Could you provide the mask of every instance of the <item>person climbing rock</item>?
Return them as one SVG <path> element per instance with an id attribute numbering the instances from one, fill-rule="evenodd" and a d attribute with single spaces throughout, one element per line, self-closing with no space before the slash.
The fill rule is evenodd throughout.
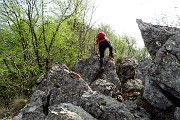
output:
<path id="1" fill-rule="evenodd" d="M 113 55 L 113 48 L 110 42 L 106 37 L 106 34 L 104 32 L 100 32 L 98 33 L 96 39 L 97 37 L 96 42 L 97 46 L 96 47 L 96 55 L 98 55 L 98 51 L 99 49 L 100 57 L 100 61 L 99 59 L 100 65 L 100 69 L 105 69 L 103 67 L 104 55 L 106 48 L 109 48 L 109 57 L 111 60 L 114 56 Z"/>

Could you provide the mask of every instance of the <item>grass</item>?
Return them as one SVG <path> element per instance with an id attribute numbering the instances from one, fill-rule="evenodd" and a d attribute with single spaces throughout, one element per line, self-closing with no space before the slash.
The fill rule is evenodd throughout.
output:
<path id="1" fill-rule="evenodd" d="M 11 111 L 13 115 L 15 115 L 27 104 L 28 100 L 28 99 L 22 96 L 19 97 L 13 100 L 15 101 L 12 102 L 12 106 L 11 109 L 12 107 Z"/>
<path id="2" fill-rule="evenodd" d="M 19 111 L 27 104 L 28 100 L 28 99 L 22 96 L 18 96 L 20 97 L 16 97 L 12 102 L 11 105 L 7 106 L 5 106 L 1 105 L 0 108 L 0 119 L 4 118 L 2 119 L 7 120 L 13 117 L 18 114 Z"/>
<path id="3" fill-rule="evenodd" d="M 11 116 L 10 109 L 6 107 L 1 106 L 0 109 L 0 119 L 5 118 Z"/>

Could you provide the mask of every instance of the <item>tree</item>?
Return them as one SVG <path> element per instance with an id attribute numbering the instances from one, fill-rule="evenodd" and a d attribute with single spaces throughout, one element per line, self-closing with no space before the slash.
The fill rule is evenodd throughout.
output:
<path id="1" fill-rule="evenodd" d="M 77 57 L 80 50 L 80 46 L 75 46 L 80 37 L 76 38 L 75 36 L 77 32 L 71 31 L 70 27 L 73 27 L 67 23 L 69 20 L 76 19 L 78 24 L 83 32 L 83 37 L 87 30 L 87 25 L 84 23 L 85 19 L 85 15 L 82 16 L 81 12 L 84 11 L 84 15 L 86 10 L 85 2 L 86 4 L 87 0 L 49 0 L 2 0 L 0 6 L 0 16 L 1 26 L 0 30 L 1 34 L 1 42 L 0 49 L 2 53 L 0 57 L 1 73 L 0 87 L 4 86 L 7 91 L 11 86 L 14 96 L 16 93 L 23 94 L 27 91 L 34 85 L 37 76 L 48 70 L 51 65 L 55 62 L 71 63 Z M 84 18 L 84 20 L 80 22 L 80 17 Z M 84 5 L 85 7 L 79 7 Z"/>

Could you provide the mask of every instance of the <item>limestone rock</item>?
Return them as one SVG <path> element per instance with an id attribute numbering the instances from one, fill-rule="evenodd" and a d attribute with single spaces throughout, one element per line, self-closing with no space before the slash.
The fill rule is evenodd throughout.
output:
<path id="1" fill-rule="evenodd" d="M 139 79 L 130 79 L 126 81 L 122 86 L 123 86 L 122 89 L 124 92 L 135 91 L 141 91 L 144 87 L 142 81 Z"/>
<path id="2" fill-rule="evenodd" d="M 95 82 L 93 82 L 91 86 L 92 90 L 97 91 L 103 94 L 108 96 L 112 96 L 113 92 L 115 92 L 115 88 L 113 83 L 107 82 L 108 81 L 101 79 L 96 80 Z"/>
<path id="3" fill-rule="evenodd" d="M 138 19 L 137 22 L 138 25 L 142 35 L 142 37 L 145 43 L 145 45 L 151 55 L 152 61 L 150 65 L 147 65 L 144 76 L 145 78 L 145 87 L 144 96 L 152 105 L 161 109 L 166 109 L 171 106 L 173 105 L 177 105 L 177 104 L 180 100 L 180 66 L 179 68 L 180 60 L 180 40 L 179 42 L 180 36 L 180 30 L 179 28 L 163 26 L 155 25 L 149 24 L 151 23 L 146 23 L 141 20 Z"/>
<path id="4" fill-rule="evenodd" d="M 116 65 L 117 66 L 116 70 L 117 68 L 117 73 L 119 77 L 121 82 L 125 82 L 129 79 L 133 79 L 135 78 L 136 70 L 136 69 L 139 64 L 137 60 L 133 57 L 123 57 L 121 62 Z"/>
<path id="5" fill-rule="evenodd" d="M 159 50 L 156 55 L 155 61 L 156 67 L 154 68 L 155 70 L 155 75 L 156 79 L 160 84 L 163 89 L 169 92 L 179 99 L 180 99 L 180 39 L 180 34 L 176 35 L 175 35 L 169 38 L 163 46 Z"/>
<path id="6" fill-rule="evenodd" d="M 46 96 L 46 93 L 42 91 L 38 90 L 36 90 L 33 94 L 30 100 L 30 103 L 25 106 L 21 111 L 18 116 L 17 116 L 12 120 L 44 120 L 46 116 L 45 114 L 44 107 L 43 98 L 47 97 Z"/>
<path id="7" fill-rule="evenodd" d="M 144 41 L 146 47 L 150 54 L 153 60 L 155 58 L 156 54 L 160 48 L 161 48 L 170 37 L 176 34 L 179 34 L 180 33 L 180 29 L 179 28 L 164 26 L 154 25 L 150 23 L 146 23 L 141 20 L 142 19 L 137 19 L 136 21 L 138 25 L 142 35 L 142 37 Z"/>
<path id="8" fill-rule="evenodd" d="M 117 89 L 113 83 L 107 82 L 108 81 L 101 79 L 99 79 L 95 81 L 91 84 L 91 87 L 93 91 L 97 91 L 107 96 L 110 96 L 121 102 L 123 101 L 122 94 L 123 93 L 119 93 L 121 92 Z"/>
<path id="9" fill-rule="evenodd" d="M 93 117 L 88 113 L 81 108 L 82 107 L 74 106 L 73 104 L 69 103 L 63 103 L 59 104 L 52 106 L 49 107 L 49 113 L 46 118 L 46 120 L 97 120 L 97 119 Z"/>
<path id="10" fill-rule="evenodd" d="M 147 99 L 146 100 L 150 103 L 155 107 L 159 108 L 160 109 L 164 109 L 164 110 L 172 105 L 173 105 L 171 101 L 169 101 L 167 97 L 161 92 L 161 88 L 155 83 L 157 82 L 154 82 L 154 78 L 149 76 L 148 78 L 146 75 L 145 82 L 145 87 L 143 97 Z"/>
<path id="11" fill-rule="evenodd" d="M 134 114 L 129 111 L 124 103 L 120 102 L 113 98 L 110 94 L 104 95 L 98 91 L 92 90 L 86 81 L 84 81 L 82 77 L 77 77 L 79 78 L 74 77 L 70 70 L 64 65 L 55 65 L 44 75 L 38 79 L 38 84 L 29 102 L 14 119 L 15 120 L 57 120 L 55 119 L 64 120 L 68 119 L 73 120 L 94 120 L 98 119 L 103 120 L 120 120 L 118 119 L 126 120 L 126 119 L 130 120 L 134 120 Z M 102 87 L 103 86 L 107 87 L 103 90 L 108 90 L 113 91 L 114 84 L 109 82 L 105 82 L 105 85 L 101 80 L 98 84 Z"/>
<path id="12" fill-rule="evenodd" d="M 175 120 L 180 120 L 180 108 L 178 107 L 176 107 L 174 114 L 174 116 Z"/>
<path id="13" fill-rule="evenodd" d="M 84 94 L 82 97 L 82 105 L 81 105 L 85 110 L 96 118 L 100 120 L 134 120 L 134 118 L 133 114 L 130 113 L 126 107 L 126 105 L 122 103 L 121 103 L 114 99 L 108 96 L 104 96 L 103 94 L 99 94 L 96 92 L 92 93 L 94 94 Z"/>
<path id="14" fill-rule="evenodd" d="M 116 67 L 114 62 L 110 60 L 108 60 L 107 65 L 106 63 L 105 69 L 103 73 L 99 75 L 97 74 L 99 70 L 99 57 L 95 56 L 91 56 L 91 57 L 85 60 L 78 61 L 75 66 L 74 68 L 74 72 L 75 71 L 81 74 L 84 80 L 88 82 L 89 84 L 92 81 L 96 81 L 98 79 L 102 79 L 107 80 L 107 81 L 112 83 L 118 86 L 119 85 L 121 84 L 117 74 L 116 73 Z M 103 61 L 106 62 L 107 58 Z"/>
<path id="15" fill-rule="evenodd" d="M 131 113 L 133 113 L 135 120 L 150 120 L 151 116 L 150 118 L 150 114 L 147 113 L 146 110 L 141 107 L 136 105 L 134 102 L 127 100 L 123 102 L 126 104 L 126 105 L 129 111 L 130 109 Z"/>

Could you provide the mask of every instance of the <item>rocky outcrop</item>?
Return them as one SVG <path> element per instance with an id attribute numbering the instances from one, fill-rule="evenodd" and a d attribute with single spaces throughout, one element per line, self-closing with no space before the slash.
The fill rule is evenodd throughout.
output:
<path id="1" fill-rule="evenodd" d="M 89 83 L 93 82 L 98 79 L 98 78 L 107 80 L 107 81 L 112 83 L 118 86 L 121 84 L 121 83 L 118 76 L 116 72 L 116 67 L 114 61 L 108 60 L 108 58 L 105 59 L 105 63 L 107 60 L 107 64 L 106 64 L 104 72 L 102 74 L 98 74 L 99 68 L 99 56 L 92 56 L 88 59 L 79 61 L 78 60 L 74 68 L 74 72 L 75 71 L 79 73 L 83 76 L 84 80 L 88 82 Z"/>
<path id="2" fill-rule="evenodd" d="M 139 91 L 144 88 L 144 86 L 141 80 L 139 79 L 128 79 L 122 86 L 123 93 L 124 92 L 135 91 Z"/>
<path id="3" fill-rule="evenodd" d="M 131 120 L 135 119 L 134 117 L 127 108 L 126 105 L 114 99 L 109 96 L 104 96 L 103 94 L 99 94 L 96 92 L 92 93 L 94 94 L 87 95 L 83 95 L 82 100 L 83 101 L 82 104 L 83 108 L 96 118 L 100 120 L 114 120 L 127 119 Z"/>
<path id="4" fill-rule="evenodd" d="M 116 70 L 117 68 L 117 73 L 119 77 L 121 82 L 125 82 L 130 79 L 135 79 L 135 78 L 137 67 L 139 64 L 138 60 L 133 57 L 123 57 L 122 56 L 121 61 L 120 63 L 117 63 L 116 68 L 117 66 Z"/>
<path id="5" fill-rule="evenodd" d="M 144 39 L 145 46 L 148 50 L 153 60 L 156 56 L 156 54 L 158 51 L 166 42 L 171 36 L 176 35 L 180 33 L 180 29 L 175 27 L 171 27 L 165 26 L 154 25 L 150 23 L 146 23 L 141 20 L 142 19 L 137 19 L 136 21 L 138 25 L 142 35 L 143 41 Z"/>
<path id="6" fill-rule="evenodd" d="M 175 108 L 174 116 L 175 120 L 180 120 L 180 108 L 178 107 Z"/>
<path id="7" fill-rule="evenodd" d="M 151 56 L 152 60 L 150 64 L 146 65 L 146 69 L 144 73 L 145 77 L 145 85 L 144 96 L 152 105 L 161 109 L 166 109 L 171 106 L 173 105 L 175 106 L 179 106 L 180 96 L 180 39 L 180 30 L 179 28 L 169 27 L 165 26 L 153 25 L 149 23 L 146 23 L 141 20 L 138 19 L 137 22 L 143 38 L 145 45 Z"/>
<path id="8" fill-rule="evenodd" d="M 136 105 L 136 103 L 135 105 L 133 101 L 124 101 L 124 102 L 126 105 L 129 111 L 130 109 L 131 113 L 133 113 L 136 119 L 139 120 L 148 120 L 148 118 L 151 118 L 149 113 L 148 115 L 147 113 L 143 108 Z"/>
<path id="9" fill-rule="evenodd" d="M 93 117 L 83 109 L 82 108 L 78 106 L 74 106 L 73 104 L 69 103 L 63 103 L 55 105 L 49 107 L 49 112 L 46 118 L 46 120 L 87 120 L 85 119 L 90 120 L 97 120 L 97 119 Z"/>
<path id="10" fill-rule="evenodd" d="M 122 57 L 120 61 L 116 63 L 116 67 L 117 73 L 120 79 L 121 83 L 121 90 L 123 94 L 123 97 L 125 100 L 130 99 L 135 99 L 140 95 L 143 90 L 144 86 L 144 82 L 142 80 L 144 79 L 142 75 L 141 75 L 142 73 L 140 69 L 139 68 L 139 62 L 135 57 L 125 56 L 127 57 Z"/>
<path id="11" fill-rule="evenodd" d="M 55 65 L 44 75 L 40 77 L 37 81 L 37 86 L 32 95 L 30 101 L 20 112 L 17 116 L 12 119 L 16 120 L 57 120 L 55 119 L 62 120 L 97 120 L 95 119 L 102 120 L 139 120 L 142 118 L 148 120 L 150 119 L 147 113 L 142 109 L 140 109 L 138 114 L 129 110 L 125 103 L 119 101 L 123 100 L 118 100 L 117 97 L 112 98 L 113 94 L 112 93 L 117 94 L 117 86 L 115 84 L 118 79 L 117 75 L 115 71 L 115 64 L 109 61 L 107 71 L 103 73 L 102 79 L 97 78 L 89 87 L 89 80 L 87 79 L 91 79 L 95 76 L 88 76 L 91 74 L 87 72 L 88 78 L 85 73 L 80 76 L 82 77 L 76 77 L 77 73 L 71 71 L 64 65 Z M 91 63 L 91 57 L 88 61 Z M 84 65 L 81 69 L 84 69 Z M 96 88 L 97 84 L 99 88 Z M 87 81 L 83 80 L 86 79 Z M 94 69 L 96 68 L 91 68 Z M 105 89 L 100 89 L 103 88 Z"/>

